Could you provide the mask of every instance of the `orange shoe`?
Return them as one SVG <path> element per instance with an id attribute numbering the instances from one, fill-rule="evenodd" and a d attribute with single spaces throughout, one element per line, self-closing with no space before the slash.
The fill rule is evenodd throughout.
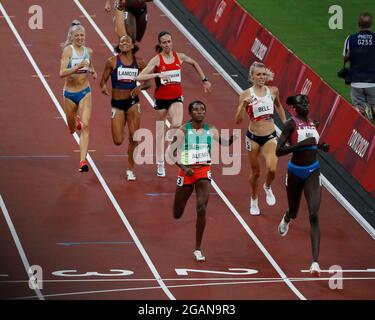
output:
<path id="1" fill-rule="evenodd" d="M 88 162 L 86 161 L 80 161 L 80 168 L 77 170 L 80 172 L 88 172 L 89 170 Z"/>

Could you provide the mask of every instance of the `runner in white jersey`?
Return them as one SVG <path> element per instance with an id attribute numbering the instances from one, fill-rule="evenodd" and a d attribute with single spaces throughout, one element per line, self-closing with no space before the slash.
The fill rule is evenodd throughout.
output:
<path id="1" fill-rule="evenodd" d="M 266 195 L 266 201 L 269 206 L 275 205 L 276 201 L 271 188 L 271 184 L 275 178 L 275 174 L 277 165 L 277 158 L 275 154 L 276 144 L 276 134 L 274 120 L 273 121 L 274 110 L 276 110 L 282 122 L 285 122 L 285 112 L 280 101 L 278 88 L 265 86 L 265 81 L 273 79 L 273 73 L 266 68 L 264 64 L 255 61 L 250 68 L 249 75 L 249 79 L 253 82 L 253 86 L 248 89 L 243 91 L 239 99 L 239 103 L 235 118 L 236 125 L 241 123 L 244 117 L 246 111 L 250 120 L 246 136 L 246 148 L 248 151 L 249 160 L 251 168 L 250 183 L 251 190 L 250 211 L 250 215 L 259 215 L 260 211 L 258 203 L 258 182 L 260 175 L 260 166 L 259 155 L 261 151 L 264 157 L 267 171 L 266 176 L 266 180 L 263 185 Z"/>

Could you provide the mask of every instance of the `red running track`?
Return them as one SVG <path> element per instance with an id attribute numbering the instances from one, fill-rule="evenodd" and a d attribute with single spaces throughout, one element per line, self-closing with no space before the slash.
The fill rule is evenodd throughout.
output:
<path id="1" fill-rule="evenodd" d="M 32 31 L 28 26 L 28 9 L 34 2 L 26 0 L 22 3 L 6 0 L 2 4 L 19 34 L 58 102 L 54 103 L 5 19 L 1 16 L 0 41 L 7 44 L 0 49 L 1 72 L 0 111 L 0 194 L 4 202 L 0 223 L 0 299 L 24 298 L 37 299 L 37 291 L 28 288 L 27 264 L 42 266 L 44 283 L 38 298 L 53 299 L 318 299 L 371 299 L 375 297 L 374 272 L 346 272 L 342 290 L 330 290 L 327 272 L 318 279 L 300 271 L 309 268 L 311 256 L 308 218 L 304 201 L 298 219 L 292 224 L 287 238 L 279 238 L 277 226 L 286 207 L 284 181 L 287 159 L 280 159 L 277 178 L 273 188 L 277 198 L 276 207 L 267 207 L 262 194 L 260 200 L 262 215 L 254 218 L 248 214 L 249 191 L 248 180 L 249 168 L 244 147 L 242 151 L 242 169 L 239 175 L 223 176 L 219 166 L 214 168 L 214 181 L 234 207 L 233 212 L 213 188 L 208 208 L 207 225 L 202 248 L 207 258 L 205 264 L 193 261 L 195 217 L 193 196 L 181 221 L 172 219 L 172 205 L 177 169 L 167 166 L 167 178 L 161 179 L 155 176 L 155 165 L 142 165 L 136 169 L 138 181 L 129 183 L 125 179 L 126 145 L 113 146 L 110 130 L 110 102 L 100 93 L 99 81 L 91 81 L 94 108 L 90 134 L 90 154 L 98 170 L 98 175 L 92 170 L 87 174 L 77 173 L 78 145 L 70 134 L 57 108 L 62 102 L 63 80 L 57 77 L 61 53 L 60 43 L 65 40 L 68 27 L 73 19 L 79 18 L 86 27 L 87 44 L 94 49 L 94 62 L 99 75 L 111 53 L 74 1 L 62 7 L 59 0 L 40 1 L 44 16 L 44 29 Z M 149 23 L 139 54 L 147 61 L 152 57 L 157 35 L 162 29 L 172 32 L 175 50 L 186 53 L 198 61 L 213 82 L 213 93 L 205 94 L 197 87 L 198 79 L 193 69 L 185 66 L 183 83 L 185 100 L 201 99 L 208 104 L 207 121 L 220 128 L 234 128 L 234 115 L 237 105 L 238 95 L 155 4 L 149 4 Z M 363 270 L 375 267 L 375 242 L 328 192 L 324 189 L 320 217 L 322 233 L 320 263 L 323 270 L 337 264 L 346 270 Z M 85 0 L 80 2 L 110 42 L 116 42 L 111 17 L 104 12 L 102 3 Z M 142 127 L 154 130 L 155 115 L 148 101 L 142 97 Z M 7 211 L 14 226 L 13 234 L 6 221 Z M 176 269 L 195 269 L 181 276 Z M 106 193 L 98 177 L 102 177 L 109 189 Z M 243 274 L 250 269 L 258 270 L 257 274 Z M 26 265 L 19 253 L 22 249 L 27 260 Z M 21 244 L 16 246 L 14 240 L 16 233 Z M 245 133 L 246 124 L 240 127 Z"/>

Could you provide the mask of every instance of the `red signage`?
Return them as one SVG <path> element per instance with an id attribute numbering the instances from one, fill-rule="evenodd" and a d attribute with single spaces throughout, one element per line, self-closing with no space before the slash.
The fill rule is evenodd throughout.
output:
<path id="1" fill-rule="evenodd" d="M 308 94 L 312 105 L 311 112 L 311 118 L 320 122 L 319 130 L 321 135 L 321 140 L 330 144 L 331 152 L 337 161 L 375 198 L 375 182 L 374 127 L 347 102 L 330 87 L 310 68 L 306 65 L 248 13 L 235 0 L 207 0 L 203 1 L 189 0 L 180 0 L 185 6 L 215 38 L 220 43 L 247 69 L 255 61 L 261 61 L 276 74 L 273 83 L 279 88 L 282 101 L 288 96 L 300 93 Z M 294 111 L 285 105 L 290 113 Z"/>

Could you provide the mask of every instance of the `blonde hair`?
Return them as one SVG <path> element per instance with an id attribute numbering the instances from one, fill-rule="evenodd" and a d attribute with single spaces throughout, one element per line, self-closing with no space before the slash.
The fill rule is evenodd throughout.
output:
<path id="1" fill-rule="evenodd" d="M 79 20 L 73 20 L 69 28 L 66 40 L 64 44 L 63 43 L 63 48 L 64 48 L 72 44 L 73 40 L 73 35 L 77 30 L 81 30 L 85 33 L 85 29 L 82 25 Z"/>
<path id="2" fill-rule="evenodd" d="M 254 71 L 255 68 L 264 68 L 266 72 L 266 81 L 272 81 L 274 78 L 274 73 L 269 69 L 262 63 L 257 61 L 254 61 L 250 67 L 248 77 L 249 80 L 253 81 L 253 77 L 252 75 Z"/>

